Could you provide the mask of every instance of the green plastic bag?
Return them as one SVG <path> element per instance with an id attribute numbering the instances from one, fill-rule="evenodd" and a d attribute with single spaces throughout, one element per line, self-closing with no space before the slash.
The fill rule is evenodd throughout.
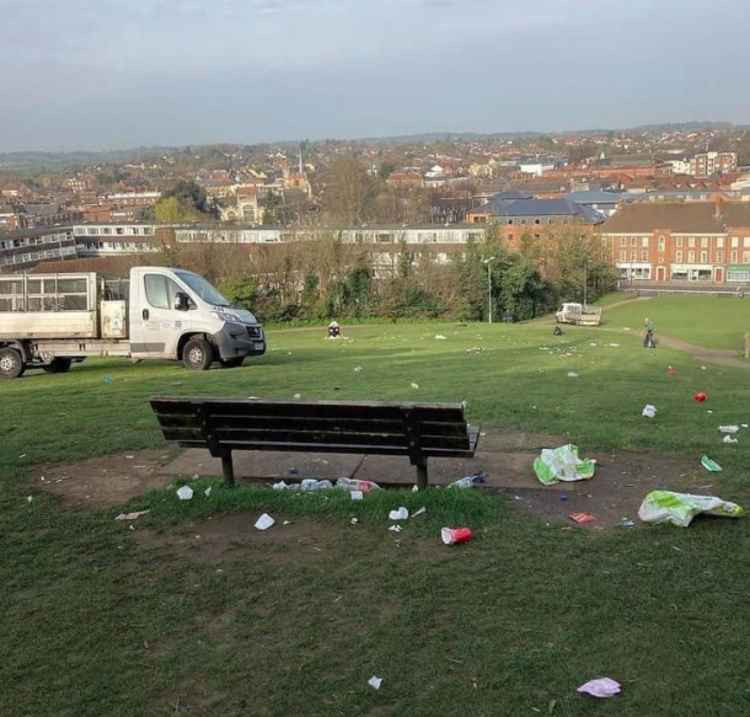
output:
<path id="1" fill-rule="evenodd" d="M 551 485 L 561 481 L 569 482 L 593 478 L 596 461 L 592 459 L 580 459 L 578 455 L 578 447 L 572 444 L 568 444 L 554 449 L 543 449 L 540 456 L 534 460 L 533 467 L 538 480 L 545 485 Z"/>
<path id="2" fill-rule="evenodd" d="M 648 493 L 641 505 L 638 514 L 640 519 L 645 522 L 662 523 L 669 523 L 682 527 L 688 527 L 695 516 L 701 513 L 724 517 L 740 517 L 745 512 L 742 507 L 734 503 L 712 496 L 704 496 L 657 490 Z"/>

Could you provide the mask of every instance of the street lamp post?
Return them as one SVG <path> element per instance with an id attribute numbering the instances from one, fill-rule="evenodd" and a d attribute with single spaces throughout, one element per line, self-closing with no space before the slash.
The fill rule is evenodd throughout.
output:
<path id="1" fill-rule="evenodd" d="M 482 261 L 487 265 L 488 277 L 488 323 L 492 324 L 492 293 L 491 270 L 491 263 L 497 259 L 497 257 L 491 257 Z"/>

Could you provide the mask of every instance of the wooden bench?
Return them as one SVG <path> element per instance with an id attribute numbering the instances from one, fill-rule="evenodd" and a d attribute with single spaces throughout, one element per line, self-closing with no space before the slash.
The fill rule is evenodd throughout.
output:
<path id="1" fill-rule="evenodd" d="M 244 450 L 317 452 L 374 455 L 407 455 L 417 470 L 417 486 L 424 489 L 428 483 L 427 460 L 432 457 L 473 457 L 478 443 L 479 429 L 466 424 L 462 404 L 427 404 L 380 402 L 241 400 L 209 398 L 156 397 L 150 401 L 166 440 L 176 442 L 183 447 L 208 449 L 212 456 L 221 458 L 224 478 L 227 485 L 234 485 L 232 452 Z"/>

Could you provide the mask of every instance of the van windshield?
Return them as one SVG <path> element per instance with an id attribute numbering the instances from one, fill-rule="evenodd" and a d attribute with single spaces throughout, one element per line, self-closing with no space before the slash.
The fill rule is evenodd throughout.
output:
<path id="1" fill-rule="evenodd" d="M 207 281 L 199 275 L 188 272 L 180 271 L 174 273 L 178 277 L 205 302 L 215 306 L 226 307 L 230 306 L 230 302 L 222 295 Z"/>

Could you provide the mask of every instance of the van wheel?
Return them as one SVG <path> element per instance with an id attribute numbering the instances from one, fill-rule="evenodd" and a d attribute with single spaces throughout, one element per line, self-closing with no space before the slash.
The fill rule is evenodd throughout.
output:
<path id="1" fill-rule="evenodd" d="M 54 358 L 50 363 L 42 368 L 49 373 L 64 373 L 70 370 L 73 361 L 69 358 Z"/>
<path id="2" fill-rule="evenodd" d="M 0 377 L 11 379 L 19 377 L 24 373 L 25 367 L 24 361 L 22 355 L 18 350 L 11 348 L 0 349 Z"/>
<path id="3" fill-rule="evenodd" d="M 234 368 L 239 367 L 243 364 L 245 357 L 233 357 L 233 358 L 221 360 L 222 367 L 227 368 Z"/>
<path id="4" fill-rule="evenodd" d="M 204 339 L 195 337 L 189 340 L 184 346 L 182 356 L 184 365 L 188 368 L 194 370 L 207 370 L 210 366 L 214 359 L 212 346 Z"/>

